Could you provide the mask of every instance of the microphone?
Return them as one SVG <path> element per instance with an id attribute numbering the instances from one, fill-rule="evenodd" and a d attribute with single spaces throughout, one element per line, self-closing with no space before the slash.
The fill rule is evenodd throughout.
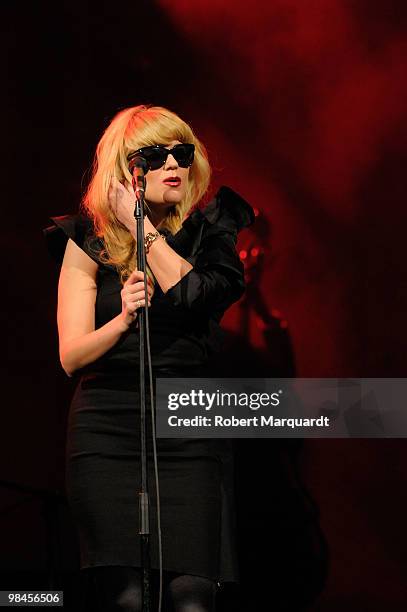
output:
<path id="1" fill-rule="evenodd" d="M 148 164 L 145 158 L 138 154 L 133 157 L 129 160 L 129 172 L 134 176 L 136 170 L 138 177 L 141 173 L 144 176 L 148 170 Z"/>
<path id="2" fill-rule="evenodd" d="M 145 158 L 140 155 L 136 155 L 130 159 L 129 164 L 129 171 L 132 175 L 133 179 L 133 188 L 135 192 L 138 198 L 140 193 L 145 191 L 145 175 L 148 170 L 148 164 Z"/>

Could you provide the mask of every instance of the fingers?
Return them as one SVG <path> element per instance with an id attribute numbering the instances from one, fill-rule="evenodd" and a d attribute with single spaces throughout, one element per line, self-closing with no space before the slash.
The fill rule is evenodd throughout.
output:
<path id="1" fill-rule="evenodd" d="M 122 302 L 124 306 L 128 313 L 135 315 L 137 310 L 145 306 L 146 302 L 144 294 L 134 295 L 136 294 L 127 295 L 124 293 L 122 293 Z M 149 299 L 147 303 L 150 308 L 151 302 Z"/>
<path id="2" fill-rule="evenodd" d="M 110 183 L 108 193 L 108 199 L 111 207 L 113 211 L 117 214 L 118 194 L 118 185 L 120 185 L 119 181 L 113 176 Z"/>
<path id="3" fill-rule="evenodd" d="M 124 193 L 126 191 L 130 193 L 130 195 L 134 196 L 134 191 L 131 184 L 126 180 L 123 184 L 121 181 L 120 181 L 114 176 L 112 176 L 109 188 L 109 190 L 116 191 L 120 193 Z"/>
<path id="4" fill-rule="evenodd" d="M 141 287 L 136 291 L 131 291 L 124 289 L 125 296 L 129 296 L 132 300 L 143 299 L 145 298 L 145 292 L 143 287 Z M 148 291 L 147 294 L 148 300 L 150 301 L 153 294 L 152 292 Z"/>
<path id="5" fill-rule="evenodd" d="M 136 270 L 131 273 L 125 284 L 133 285 L 134 284 L 138 282 L 144 282 L 144 276 L 145 274 L 141 271 Z M 147 276 L 147 284 L 152 286 L 151 278 Z"/>
<path id="6" fill-rule="evenodd" d="M 137 281 L 135 280 L 143 280 L 144 278 L 145 273 L 141 271 L 137 270 L 134 270 L 130 275 L 126 282 L 126 283 L 135 282 Z"/>
<path id="7" fill-rule="evenodd" d="M 127 287 L 129 294 L 143 293 L 144 296 L 144 281 L 140 281 L 136 283 Z M 147 284 L 147 293 L 151 298 L 154 292 L 154 289 L 151 284 Z"/>
<path id="8" fill-rule="evenodd" d="M 145 300 L 144 299 L 140 299 L 133 302 L 127 301 L 123 301 L 123 303 L 127 311 L 130 315 L 134 317 L 137 316 L 137 312 L 139 308 L 144 308 L 145 304 Z M 148 306 L 150 307 L 152 303 L 148 302 Z"/>
<path id="9" fill-rule="evenodd" d="M 122 300 L 123 304 L 128 312 L 133 315 L 135 315 L 138 308 L 144 307 L 146 300 L 146 295 L 144 287 L 144 273 L 140 271 L 135 270 L 125 283 L 121 292 Z M 148 306 L 151 306 L 151 299 L 154 292 L 154 288 L 149 277 L 147 275 L 147 300 Z"/>
<path id="10" fill-rule="evenodd" d="M 132 185 L 126 180 L 124 184 L 125 189 L 128 191 L 130 195 L 134 197 L 134 190 Z"/>
<path id="11" fill-rule="evenodd" d="M 126 187 L 114 176 L 112 176 L 110 183 L 108 192 L 108 196 L 109 200 L 112 205 L 117 206 L 118 201 L 122 201 L 127 194 L 134 196 L 134 192 L 133 192 L 127 187 L 128 183 L 126 181 Z"/>

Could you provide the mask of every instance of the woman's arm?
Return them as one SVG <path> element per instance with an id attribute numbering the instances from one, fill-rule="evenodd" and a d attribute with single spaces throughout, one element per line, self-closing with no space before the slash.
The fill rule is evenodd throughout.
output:
<path id="1" fill-rule="evenodd" d="M 144 291 L 141 287 L 142 283 L 140 279 L 143 275 L 139 272 L 134 272 L 125 285 L 122 291 L 122 312 L 100 328 L 95 331 L 95 306 L 97 289 L 96 280 L 98 265 L 69 238 L 66 248 L 60 274 L 58 290 L 58 306 L 57 317 L 59 337 L 59 350 L 61 365 L 69 377 L 73 372 L 96 360 L 114 346 L 136 316 L 136 302 L 139 298 L 142 306 L 144 303 Z"/>
<path id="2" fill-rule="evenodd" d="M 160 235 L 151 245 L 147 257 L 147 262 L 164 294 L 172 287 L 178 283 L 193 267 L 190 263 L 179 255 L 166 243 L 164 239 Z M 145 216 L 144 223 L 144 231 L 146 236 L 148 232 L 154 233 L 156 229 L 149 219 Z M 134 226 L 132 233 L 136 241 L 137 232 Z"/>
<path id="3" fill-rule="evenodd" d="M 164 293 L 179 282 L 193 267 L 190 263 L 179 255 L 170 247 L 166 243 L 162 237 L 158 237 L 151 245 L 147 260 L 156 280 Z M 113 177 L 109 193 L 110 204 L 116 216 L 131 233 L 136 241 L 137 239 L 136 221 L 134 217 L 135 197 L 131 185 L 122 185 L 117 179 Z M 144 232 L 146 236 L 149 233 L 155 233 L 156 229 L 147 216 L 144 216 Z"/>
<path id="4" fill-rule="evenodd" d="M 188 310 L 209 311 L 216 307 L 218 314 L 242 296 L 244 289 L 244 268 L 236 251 L 238 224 L 232 215 L 229 223 L 224 223 L 222 228 L 213 226 L 204 234 L 193 265 L 179 255 L 159 236 L 151 245 L 146 259 L 162 291 L 168 295 L 175 305 L 180 305 Z M 109 195 L 110 204 L 117 218 L 131 233 L 135 240 L 137 235 L 136 224 L 134 217 L 134 194 L 130 185 L 124 186 L 116 179 L 112 179 Z M 144 219 L 144 233 L 155 233 L 156 229 L 147 216 Z M 250 224 L 243 222 L 241 226 Z"/>

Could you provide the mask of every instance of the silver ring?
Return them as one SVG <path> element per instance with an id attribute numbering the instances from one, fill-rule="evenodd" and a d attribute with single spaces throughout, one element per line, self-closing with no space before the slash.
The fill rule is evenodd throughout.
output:
<path id="1" fill-rule="evenodd" d="M 138 301 L 137 299 L 136 304 L 137 309 L 141 307 L 142 303 L 139 299 Z"/>

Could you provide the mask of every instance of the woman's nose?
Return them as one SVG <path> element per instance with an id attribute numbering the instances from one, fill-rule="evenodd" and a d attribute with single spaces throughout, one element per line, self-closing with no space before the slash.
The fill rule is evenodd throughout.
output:
<path id="1" fill-rule="evenodd" d="M 164 166 L 164 169 L 169 169 L 178 168 L 178 163 L 171 153 L 169 154 L 167 158 L 166 162 Z"/>

